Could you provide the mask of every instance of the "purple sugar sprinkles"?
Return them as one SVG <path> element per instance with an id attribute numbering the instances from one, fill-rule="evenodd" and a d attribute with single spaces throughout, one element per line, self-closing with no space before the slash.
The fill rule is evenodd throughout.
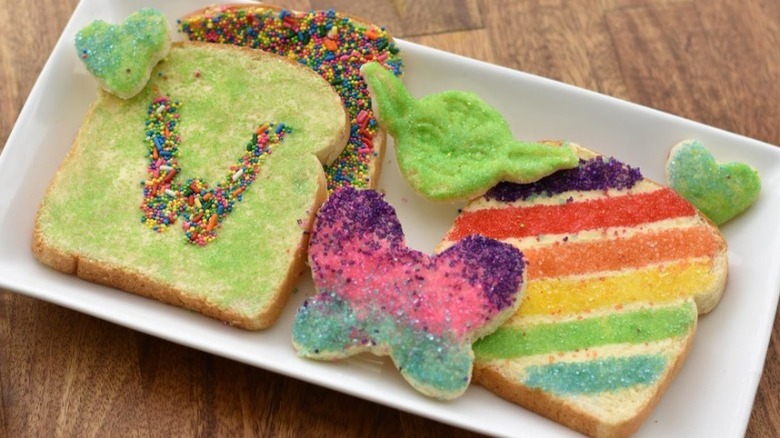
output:
<path id="1" fill-rule="evenodd" d="M 495 186 L 486 193 L 485 198 L 505 202 L 512 202 L 520 200 L 526 200 L 536 196 L 550 196 L 570 191 L 606 190 L 611 189 L 621 190 L 630 188 L 644 178 L 638 168 L 634 168 L 611 157 L 599 156 L 588 160 L 581 159 L 578 167 L 571 169 L 559 171 L 536 182 L 529 184 L 519 184 L 503 182 Z"/>

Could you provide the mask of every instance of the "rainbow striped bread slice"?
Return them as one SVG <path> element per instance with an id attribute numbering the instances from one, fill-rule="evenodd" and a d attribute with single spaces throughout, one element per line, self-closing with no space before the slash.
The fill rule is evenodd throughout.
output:
<path id="1" fill-rule="evenodd" d="M 694 337 L 698 314 L 707 313 L 717 304 L 725 286 L 727 274 L 726 243 L 718 229 L 685 200 L 670 189 L 643 178 L 639 170 L 579 147 L 580 165 L 576 169 L 561 171 L 528 186 L 502 183 L 464 208 L 439 248 L 443 249 L 469 234 L 480 234 L 507 242 L 522 250 L 528 259 L 527 293 L 518 311 L 494 333 L 475 343 L 475 381 L 505 398 L 589 436 L 625 436 L 634 432 L 648 415 L 683 362 Z"/>

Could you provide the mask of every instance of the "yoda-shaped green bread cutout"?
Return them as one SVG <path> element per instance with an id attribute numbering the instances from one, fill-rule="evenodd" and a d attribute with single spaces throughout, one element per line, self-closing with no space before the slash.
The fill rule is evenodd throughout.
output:
<path id="1" fill-rule="evenodd" d="M 361 72 L 368 86 L 379 122 L 394 138 L 398 164 L 405 179 L 415 190 L 429 199 L 445 201 L 468 199 L 481 195 L 500 181 L 529 183 L 551 174 L 558 170 L 577 167 L 578 159 L 573 149 L 514 140 L 508 123 L 498 111 L 488 105 L 475 94 L 461 91 L 448 91 L 430 95 L 418 100 L 411 96 L 401 81 L 377 63 L 368 63 L 362 67 Z"/>

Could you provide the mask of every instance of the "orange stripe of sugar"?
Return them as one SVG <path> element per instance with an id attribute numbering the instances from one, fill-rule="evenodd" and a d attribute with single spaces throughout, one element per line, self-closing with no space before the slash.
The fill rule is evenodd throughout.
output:
<path id="1" fill-rule="evenodd" d="M 712 260 L 700 259 L 696 261 L 685 261 L 670 263 L 662 266 L 656 265 L 613 275 L 541 279 L 529 281 L 523 303 L 512 318 L 514 320 L 530 315 L 561 315 L 583 313 L 595 310 L 611 308 L 637 302 L 663 303 L 693 296 L 699 292 L 711 288 L 712 282 L 716 280 L 712 272 Z"/>
<path id="2" fill-rule="evenodd" d="M 695 208 L 669 188 L 662 188 L 651 192 L 635 193 L 618 196 L 611 196 L 580 202 L 571 202 L 558 205 L 536 205 L 524 207 L 491 208 L 462 213 L 456 220 L 447 237 L 451 241 L 459 240 L 471 234 L 478 234 L 497 239 L 518 238 L 543 234 L 553 234 L 570 233 L 591 229 L 622 226 L 626 227 L 665 219 L 694 215 Z"/>
<path id="3" fill-rule="evenodd" d="M 691 227 L 642 232 L 628 237 L 585 242 L 567 241 L 540 248 L 522 249 L 528 260 L 528 279 L 582 274 L 601 271 L 613 271 L 625 268 L 638 268 L 651 264 L 681 259 L 713 256 L 724 243 L 708 226 L 700 225 Z"/>

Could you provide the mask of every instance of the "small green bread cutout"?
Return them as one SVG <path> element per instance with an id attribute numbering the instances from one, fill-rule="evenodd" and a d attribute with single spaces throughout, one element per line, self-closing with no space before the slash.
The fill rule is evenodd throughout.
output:
<path id="1" fill-rule="evenodd" d="M 154 9 L 144 8 L 132 14 L 120 25 L 109 24 L 102 20 L 95 20 L 77 33 L 75 43 L 78 55 L 105 90 L 123 99 L 127 99 L 137 94 L 146 84 L 155 65 L 166 56 L 170 48 L 171 41 L 167 19 L 161 12 Z"/>
<path id="2" fill-rule="evenodd" d="M 721 225 L 753 205 L 757 200 L 761 187 L 761 182 L 758 172 L 748 164 L 737 162 L 719 164 L 708 150 L 698 140 L 685 140 L 672 147 L 666 166 L 666 175 L 669 186 L 695 206 L 717 225 Z"/>
<path id="3" fill-rule="evenodd" d="M 561 169 L 572 168 L 578 166 L 578 159 L 572 147 L 559 147 L 530 142 L 515 141 L 508 124 L 501 114 L 473 93 L 457 91 L 448 91 L 427 96 L 419 100 L 413 98 L 398 78 L 377 63 L 368 63 L 360 70 L 369 87 L 378 120 L 394 138 L 399 167 L 407 182 L 419 193 L 430 199 L 445 201 L 470 199 L 483 194 L 500 181 L 530 183 Z"/>

